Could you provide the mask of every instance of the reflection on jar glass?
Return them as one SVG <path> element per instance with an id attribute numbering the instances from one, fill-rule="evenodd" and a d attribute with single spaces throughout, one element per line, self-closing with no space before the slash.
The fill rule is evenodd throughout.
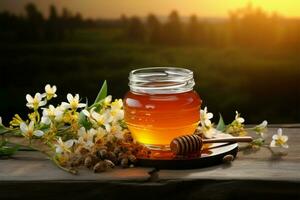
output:
<path id="1" fill-rule="evenodd" d="M 125 117 L 125 121 L 135 140 L 151 149 L 162 150 L 169 150 L 169 145 L 173 138 L 179 136 L 193 133 L 197 127 L 200 119 L 200 115 L 199 112 L 201 104 L 201 100 L 197 93 L 193 89 L 194 84 L 193 72 L 189 70 L 181 68 L 161 67 L 157 68 L 144 68 L 131 71 L 129 78 L 129 84 L 130 90 L 126 95 L 124 101 Z"/>

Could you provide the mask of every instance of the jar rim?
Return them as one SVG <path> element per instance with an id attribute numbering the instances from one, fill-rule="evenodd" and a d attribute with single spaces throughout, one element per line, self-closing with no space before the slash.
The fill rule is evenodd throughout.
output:
<path id="1" fill-rule="evenodd" d="M 193 86 L 195 85 L 193 77 L 193 72 L 189 69 L 174 67 L 149 67 L 147 68 L 143 68 L 132 70 L 129 75 L 129 86 L 131 91 L 139 93 L 162 94 L 182 93 L 193 90 Z"/>

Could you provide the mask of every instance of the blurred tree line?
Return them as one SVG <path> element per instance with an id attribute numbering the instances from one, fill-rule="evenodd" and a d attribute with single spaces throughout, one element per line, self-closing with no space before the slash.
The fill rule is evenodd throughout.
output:
<path id="1" fill-rule="evenodd" d="M 229 13 L 229 20 L 211 20 L 199 19 L 196 15 L 192 15 L 186 23 L 182 21 L 177 11 L 172 11 L 165 23 L 160 22 L 158 18 L 153 14 L 149 14 L 145 22 L 136 16 L 129 18 L 122 16 L 123 24 L 126 28 L 125 32 L 128 39 L 133 41 L 146 42 L 154 44 L 181 45 L 187 44 L 190 45 L 220 47 L 226 47 L 231 45 L 254 48 L 285 48 L 292 49 L 300 47 L 300 19 L 286 19 L 274 13 L 271 16 L 259 8 L 255 8 L 250 4 L 246 7 Z"/>
<path id="2" fill-rule="evenodd" d="M 54 5 L 51 5 L 49 9 L 49 15 L 46 19 L 41 12 L 37 8 L 34 4 L 30 3 L 25 6 L 25 15 L 18 16 L 5 11 L 0 14 L 1 38 L 10 37 L 10 39 L 23 40 L 25 41 L 58 40 L 64 39 L 67 34 L 71 34 L 74 30 L 82 25 L 82 17 L 80 13 L 72 14 L 68 9 L 64 8 L 60 14 Z"/>
<path id="3" fill-rule="evenodd" d="M 84 19 L 80 13 L 76 13 L 74 14 L 66 8 L 63 8 L 60 13 L 54 5 L 49 6 L 49 14 L 47 17 L 43 16 L 42 12 L 37 9 L 36 4 L 30 3 L 25 6 L 25 15 L 20 15 L 20 16 L 4 11 L 0 13 L 0 36 L 0 40 L 5 41 L 9 41 L 13 40 L 18 41 L 30 41 L 28 42 L 37 41 L 53 41 L 62 40 L 69 36 L 73 34 L 76 29 L 81 29 L 97 27 L 99 24 L 109 26 L 114 26 L 114 22 L 107 20 L 102 20 Z"/>
<path id="4" fill-rule="evenodd" d="M 0 13 L 0 28 L 1 39 L 5 41 L 9 38 L 13 40 L 36 41 L 47 40 L 45 41 L 61 40 L 73 33 L 77 29 L 100 28 L 116 27 L 123 30 L 123 39 L 127 41 L 133 41 L 141 43 L 172 45 L 188 45 L 216 47 L 225 47 L 233 45 L 237 46 L 255 48 L 273 48 L 298 49 L 300 46 L 300 20 L 294 19 L 286 19 L 280 16 L 275 13 L 270 15 L 259 8 L 255 8 L 250 4 L 244 8 L 233 11 L 229 13 L 229 19 L 219 20 L 208 20 L 202 19 L 194 15 L 190 16 L 188 20 L 183 21 L 180 17 L 177 11 L 172 11 L 164 23 L 155 14 L 149 14 L 146 19 L 135 16 L 129 17 L 122 15 L 120 19 L 110 20 L 106 19 L 84 19 L 79 12 L 74 14 L 64 7 L 60 14 L 54 5 L 51 5 L 49 9 L 49 16 L 45 17 L 34 4 L 30 3 L 25 6 L 25 16 L 19 16 L 6 12 Z"/>

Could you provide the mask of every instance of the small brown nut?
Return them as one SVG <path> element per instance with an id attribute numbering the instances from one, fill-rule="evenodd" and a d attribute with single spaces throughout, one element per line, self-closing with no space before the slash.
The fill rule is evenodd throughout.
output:
<path id="1" fill-rule="evenodd" d="M 115 165 L 111 160 L 105 159 L 104 161 L 107 165 L 108 167 L 113 168 L 115 167 Z"/>
<path id="2" fill-rule="evenodd" d="M 80 147 L 76 149 L 76 154 L 78 154 L 83 155 L 83 156 L 88 154 L 89 153 L 89 149 L 88 151 L 87 149 L 83 147 Z"/>
<path id="3" fill-rule="evenodd" d="M 98 158 L 102 159 L 106 159 L 107 157 L 107 150 L 106 149 L 102 149 L 98 151 L 97 152 L 96 154 Z"/>
<path id="4" fill-rule="evenodd" d="M 131 163 L 136 163 L 137 159 L 134 155 L 130 155 L 129 154 L 128 159 Z"/>
<path id="5" fill-rule="evenodd" d="M 108 152 L 107 159 L 111 161 L 115 164 L 117 163 L 117 157 L 115 153 L 113 152 Z"/>
<path id="6" fill-rule="evenodd" d="M 230 154 L 228 154 L 223 157 L 223 161 L 224 163 L 228 163 L 228 164 L 232 162 L 234 160 L 234 156 Z"/>
<path id="7" fill-rule="evenodd" d="M 114 152 L 115 154 L 119 154 L 121 152 L 121 148 L 117 146 L 117 147 L 114 148 Z"/>
<path id="8" fill-rule="evenodd" d="M 130 132 L 126 132 L 124 135 L 124 141 L 126 142 L 130 142 L 128 143 L 133 142 L 133 138 Z"/>
<path id="9" fill-rule="evenodd" d="M 128 160 L 128 158 L 123 158 L 121 161 L 121 165 L 123 168 L 127 168 L 129 163 Z"/>
<path id="10" fill-rule="evenodd" d="M 104 161 L 100 161 L 93 167 L 93 171 L 96 173 L 106 171 L 108 167 L 107 163 Z"/>
<path id="11" fill-rule="evenodd" d="M 71 167 L 77 167 L 83 164 L 84 162 L 84 158 L 80 156 L 74 156 L 71 160 Z"/>
<path id="12" fill-rule="evenodd" d="M 92 167 L 93 163 L 93 159 L 92 156 L 87 156 L 84 161 L 84 165 L 88 168 Z"/>

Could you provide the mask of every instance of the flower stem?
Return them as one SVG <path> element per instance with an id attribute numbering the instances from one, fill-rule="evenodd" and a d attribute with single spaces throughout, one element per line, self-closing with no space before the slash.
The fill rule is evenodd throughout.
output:
<path id="1" fill-rule="evenodd" d="M 28 145 L 20 144 L 19 144 L 15 142 L 10 142 L 9 140 L 9 143 L 25 147 L 32 149 L 30 150 L 35 150 L 40 152 L 47 156 L 50 160 L 52 160 L 55 165 L 59 168 L 65 171 L 75 175 L 76 173 L 77 175 L 78 171 L 74 169 L 67 168 L 62 166 L 59 162 L 55 157 L 56 156 L 51 155 L 51 153 L 50 153 L 45 150 L 40 149 L 36 147 L 32 146 L 32 145 L 31 141 Z"/>
<path id="2" fill-rule="evenodd" d="M 68 172 L 75 175 L 78 174 L 78 171 L 75 169 L 68 168 L 64 167 L 61 165 L 60 164 L 58 160 L 57 160 L 55 156 L 52 156 L 51 160 L 55 163 L 57 167 L 64 171 Z"/>

